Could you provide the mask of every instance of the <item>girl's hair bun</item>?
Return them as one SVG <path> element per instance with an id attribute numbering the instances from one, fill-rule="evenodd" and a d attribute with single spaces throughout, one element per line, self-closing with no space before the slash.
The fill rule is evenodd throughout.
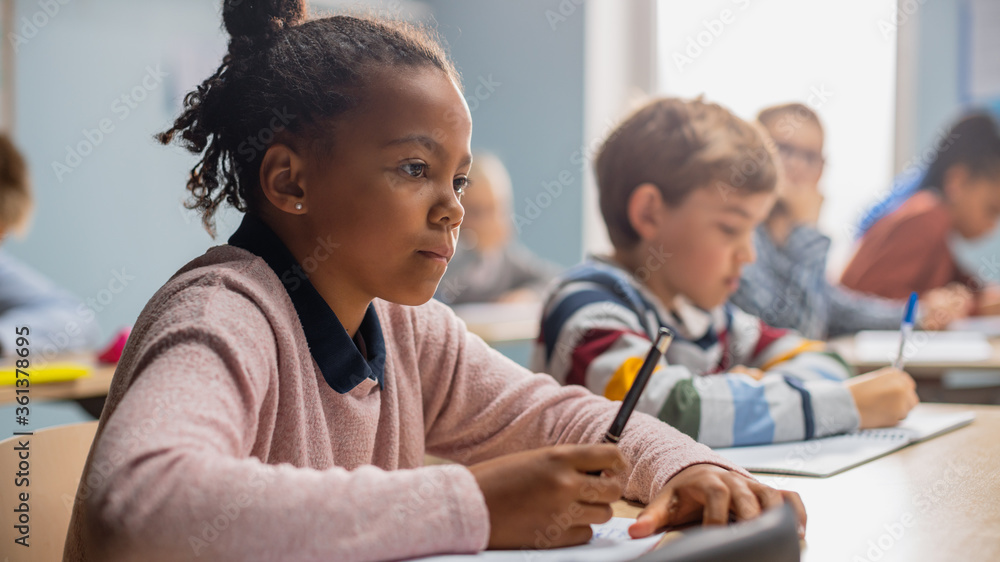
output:
<path id="1" fill-rule="evenodd" d="M 223 19 L 225 27 L 235 42 L 245 39 L 251 42 L 261 39 L 268 40 L 281 30 L 298 24 L 306 19 L 307 9 L 305 0 L 223 0 Z"/>

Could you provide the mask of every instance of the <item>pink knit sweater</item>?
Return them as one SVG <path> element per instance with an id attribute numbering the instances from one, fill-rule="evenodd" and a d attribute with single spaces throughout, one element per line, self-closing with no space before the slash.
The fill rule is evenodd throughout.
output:
<path id="1" fill-rule="evenodd" d="M 416 308 L 375 301 L 386 345 L 385 387 L 369 379 L 343 395 L 330 388 L 311 356 L 296 311 L 279 278 L 262 259 L 234 246 L 217 246 L 181 269 L 149 302 L 138 319 L 114 379 L 74 505 L 65 553 L 67 560 L 358 560 L 395 559 L 444 552 L 474 552 L 486 547 L 489 535 L 488 510 L 473 475 L 462 465 L 423 466 L 425 452 L 467 464 L 521 450 L 562 443 L 597 443 L 618 407 L 580 387 L 562 387 L 548 376 L 523 370 L 470 333 L 450 309 L 434 301 Z M 625 497 L 646 502 L 677 472 L 699 462 L 734 468 L 707 448 L 652 417 L 636 413 L 619 444 L 632 466 L 624 481 Z"/>

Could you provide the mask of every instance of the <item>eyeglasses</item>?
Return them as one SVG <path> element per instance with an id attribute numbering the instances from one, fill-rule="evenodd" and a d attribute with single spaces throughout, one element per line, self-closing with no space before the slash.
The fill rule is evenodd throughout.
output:
<path id="1" fill-rule="evenodd" d="M 817 168 L 823 165 L 825 160 L 821 153 L 812 150 L 802 149 L 789 144 L 778 142 L 776 145 L 781 157 L 786 160 L 794 158 L 798 158 L 809 167 Z"/>

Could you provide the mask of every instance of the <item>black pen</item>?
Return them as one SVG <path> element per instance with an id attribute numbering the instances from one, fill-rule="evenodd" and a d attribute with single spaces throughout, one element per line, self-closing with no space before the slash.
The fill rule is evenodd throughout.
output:
<path id="1" fill-rule="evenodd" d="M 628 420 L 632 413 L 658 362 L 673 340 L 674 334 L 669 328 L 660 327 L 656 338 L 625 397 L 619 410 L 609 429 L 603 439 L 604 443 L 617 444 Z M 590 475 L 599 476 L 602 471 L 590 471 Z"/>

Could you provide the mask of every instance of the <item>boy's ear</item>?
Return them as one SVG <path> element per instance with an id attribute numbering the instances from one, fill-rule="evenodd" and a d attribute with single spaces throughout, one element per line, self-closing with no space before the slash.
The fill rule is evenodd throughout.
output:
<path id="1" fill-rule="evenodd" d="M 635 188 L 629 198 L 627 206 L 627 214 L 630 224 L 642 240 L 650 240 L 656 237 L 660 227 L 662 208 L 666 204 L 658 187 L 651 183 L 643 183 Z"/>
<path id="2" fill-rule="evenodd" d="M 958 191 L 961 187 L 967 184 L 970 175 L 967 167 L 962 164 L 954 164 L 947 169 L 943 176 L 943 185 L 939 187 L 948 199 L 962 196 Z"/>
<path id="3" fill-rule="evenodd" d="M 261 164 L 259 176 L 261 188 L 266 199 L 279 210 L 293 214 L 302 214 L 306 209 L 306 193 L 304 178 L 305 161 L 301 157 L 291 146 L 281 143 L 274 143 L 268 147 Z"/>

